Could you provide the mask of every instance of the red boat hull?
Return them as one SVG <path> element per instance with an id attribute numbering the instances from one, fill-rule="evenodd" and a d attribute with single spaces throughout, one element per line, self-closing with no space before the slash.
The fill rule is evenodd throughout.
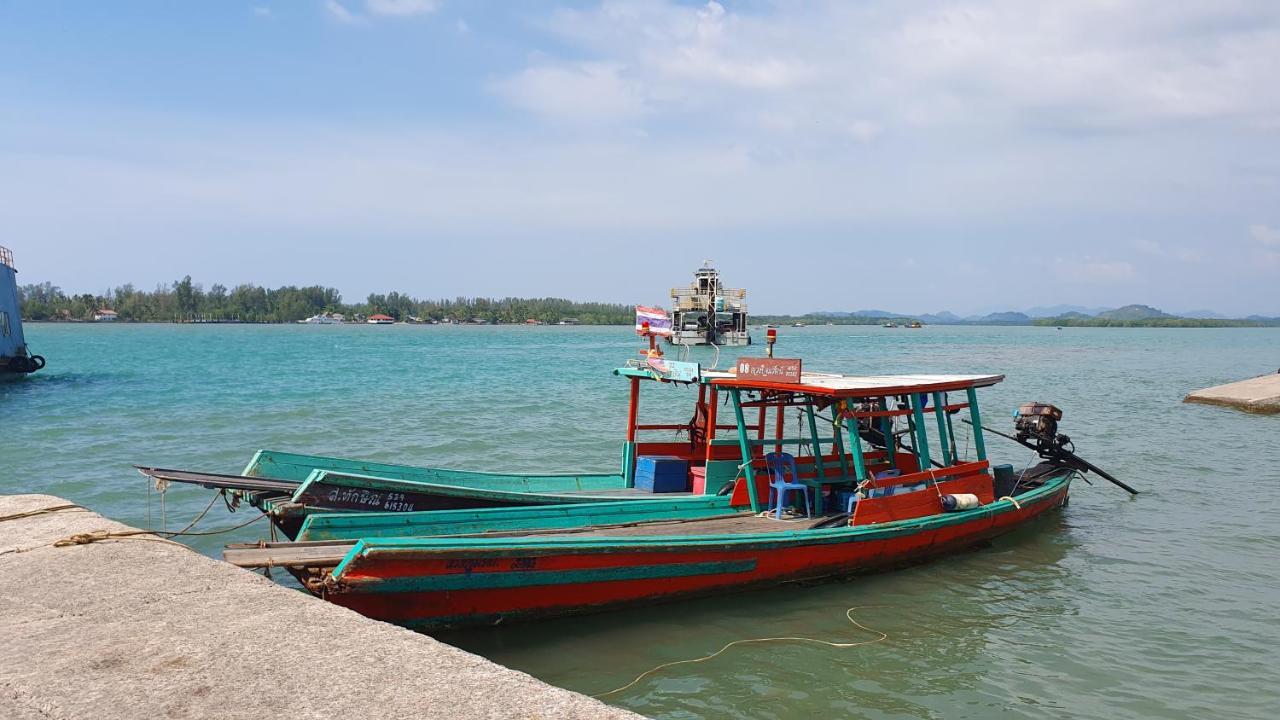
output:
<path id="1" fill-rule="evenodd" d="M 671 542 L 631 542 L 562 543 L 452 544 L 371 545 L 357 549 L 324 589 L 325 598 L 373 618 L 414 627 L 461 626 L 595 611 L 632 604 L 735 591 L 792 580 L 845 576 L 916 563 L 970 547 L 1027 523 L 1048 511 L 1066 505 L 1070 478 L 1058 478 L 1021 499 L 1018 505 L 1006 501 L 955 516 L 942 515 L 910 521 L 830 531 L 803 531 L 709 538 L 665 538 Z"/>

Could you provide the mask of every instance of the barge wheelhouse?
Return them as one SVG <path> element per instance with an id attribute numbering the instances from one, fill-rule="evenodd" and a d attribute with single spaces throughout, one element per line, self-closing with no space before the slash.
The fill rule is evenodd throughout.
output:
<path id="1" fill-rule="evenodd" d="M 748 326 L 745 289 L 724 288 L 717 270 L 707 261 L 695 274 L 693 283 L 683 288 L 675 288 L 670 292 L 673 301 L 672 332 L 666 339 L 673 345 L 702 345 L 743 346 L 752 344 Z"/>
<path id="2" fill-rule="evenodd" d="M 26 343 L 20 315 L 20 303 L 17 290 L 16 270 L 12 253 L 8 248 L 0 246 L 0 380 L 9 377 L 20 377 L 37 371 L 44 367 L 45 361 L 42 356 L 32 354 Z"/>

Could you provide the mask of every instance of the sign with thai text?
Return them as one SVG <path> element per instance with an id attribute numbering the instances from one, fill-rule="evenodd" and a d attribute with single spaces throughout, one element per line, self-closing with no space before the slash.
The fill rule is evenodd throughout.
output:
<path id="1" fill-rule="evenodd" d="M 662 358 L 650 358 L 647 362 L 648 366 L 659 373 L 665 379 L 680 382 L 696 382 L 700 376 L 700 363 L 670 360 Z"/>
<path id="2" fill-rule="evenodd" d="M 736 370 L 738 380 L 752 380 L 783 383 L 801 383 L 802 367 L 802 360 L 798 358 L 794 359 L 753 357 L 738 359 Z"/>

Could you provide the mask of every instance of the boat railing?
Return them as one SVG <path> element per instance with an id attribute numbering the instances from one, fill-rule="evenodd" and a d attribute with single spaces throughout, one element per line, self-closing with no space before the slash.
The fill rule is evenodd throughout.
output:
<path id="1" fill-rule="evenodd" d="M 6 247 L 0 245 L 0 264 L 6 265 L 11 268 L 16 270 L 13 259 L 12 251 Z"/>

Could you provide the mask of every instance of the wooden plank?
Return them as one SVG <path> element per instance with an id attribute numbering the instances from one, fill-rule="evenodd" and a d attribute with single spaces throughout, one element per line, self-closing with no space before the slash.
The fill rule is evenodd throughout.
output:
<path id="1" fill-rule="evenodd" d="M 252 568 L 299 566 L 314 567 L 332 567 L 340 563 L 355 545 L 355 541 L 319 541 L 311 542 L 249 544 L 228 545 L 224 550 L 224 560 L 239 567 Z"/>

